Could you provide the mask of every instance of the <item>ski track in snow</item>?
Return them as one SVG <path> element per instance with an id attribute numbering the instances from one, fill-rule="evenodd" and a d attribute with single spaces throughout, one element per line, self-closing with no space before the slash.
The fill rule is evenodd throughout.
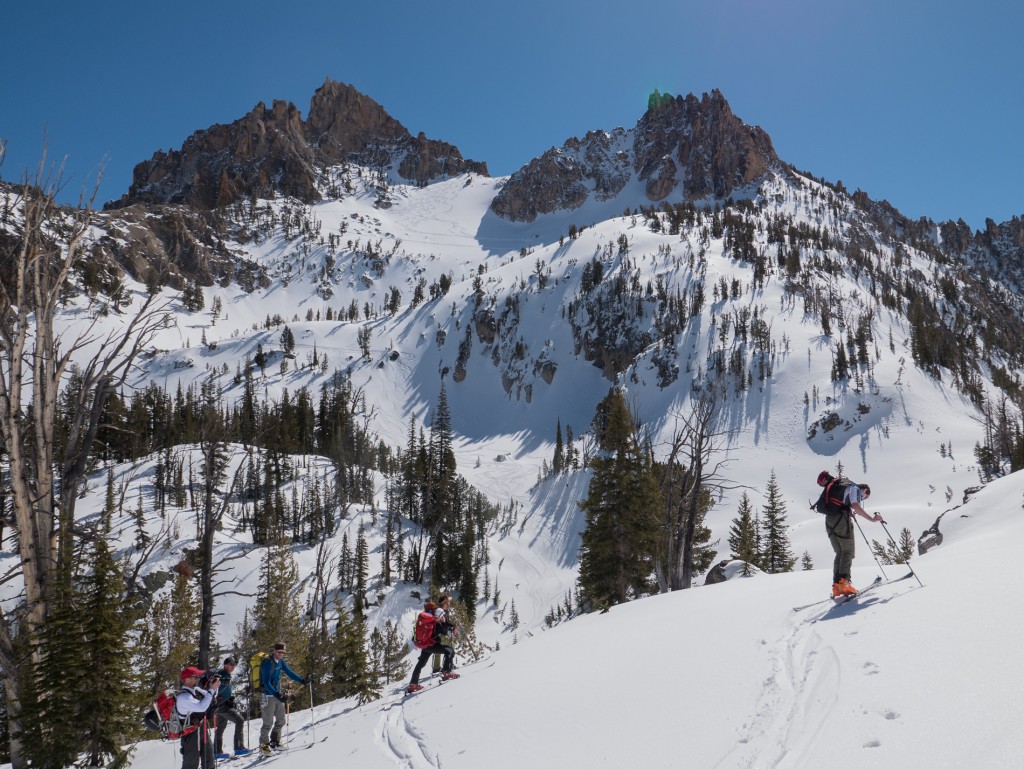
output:
<path id="1" fill-rule="evenodd" d="M 404 694 L 400 694 L 398 700 L 383 708 L 377 735 L 377 740 L 384 753 L 402 769 L 439 769 L 440 764 L 429 756 L 426 739 L 405 718 Z"/>
<path id="2" fill-rule="evenodd" d="M 715 769 L 796 769 L 805 765 L 804 760 L 821 735 L 822 729 L 836 704 L 841 676 L 840 660 L 834 648 L 823 641 L 814 626 L 814 620 L 796 617 L 790 630 L 776 643 L 771 656 L 771 672 L 764 682 L 761 695 L 753 713 L 741 729 L 736 746 L 715 765 Z"/>

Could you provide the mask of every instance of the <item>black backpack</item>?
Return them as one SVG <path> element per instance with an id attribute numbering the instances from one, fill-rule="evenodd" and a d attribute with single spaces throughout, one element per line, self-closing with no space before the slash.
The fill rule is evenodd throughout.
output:
<path id="1" fill-rule="evenodd" d="M 825 486 L 813 508 L 819 513 L 827 515 L 832 514 L 849 513 L 850 507 L 845 501 L 845 491 L 852 483 L 846 479 L 836 478 L 831 478 Z"/>

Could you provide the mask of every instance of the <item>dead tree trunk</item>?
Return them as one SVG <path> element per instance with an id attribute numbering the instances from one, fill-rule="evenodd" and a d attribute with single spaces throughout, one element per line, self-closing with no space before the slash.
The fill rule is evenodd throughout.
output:
<path id="1" fill-rule="evenodd" d="M 37 632 L 46 623 L 51 595 L 59 580 L 61 566 L 69 564 L 76 534 L 73 524 L 75 507 L 106 398 L 124 382 L 139 354 L 166 320 L 162 305 L 153 294 L 144 298 L 138 311 L 115 332 L 101 333 L 96 323 L 101 307 L 94 308 L 93 321 L 60 330 L 56 322 L 59 303 L 76 264 L 87 255 L 93 215 L 92 202 L 82 199 L 74 209 L 59 206 L 56 199 L 62 186 L 60 169 L 46 171 L 45 153 L 35 178 L 10 191 L 16 245 L 6 261 L 7 272 L 0 280 L 0 434 L 6 453 L 6 466 L 24 590 L 24 611 L 16 628 L 6 618 L 0 619 L 0 662 L 8 699 L 12 762 L 16 769 L 26 765 L 21 747 L 17 669 L 40 661 Z M 58 445 L 55 439 L 58 402 L 72 366 L 76 368 L 77 383 L 61 406 L 68 433 Z M 15 634 L 27 641 L 28 659 L 14 658 Z"/>

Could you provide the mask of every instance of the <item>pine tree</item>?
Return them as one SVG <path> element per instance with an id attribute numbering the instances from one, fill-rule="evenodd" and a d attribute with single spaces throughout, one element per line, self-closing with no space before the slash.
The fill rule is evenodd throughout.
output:
<path id="1" fill-rule="evenodd" d="M 268 649 L 276 642 L 286 642 L 289 650 L 289 666 L 301 675 L 303 670 L 309 670 L 307 656 L 309 635 L 303 617 L 302 608 L 296 597 L 299 586 L 298 571 L 291 547 L 279 528 L 274 537 L 274 542 L 266 547 L 262 555 L 256 601 L 250 614 L 248 632 L 237 640 L 236 645 L 247 658 L 256 652 Z"/>
<path id="2" fill-rule="evenodd" d="M 363 525 L 358 530 L 355 555 L 355 589 L 353 614 L 361 623 L 365 618 L 365 607 L 368 571 L 368 547 Z"/>
<path id="3" fill-rule="evenodd" d="M 89 766 L 123 767 L 132 752 L 125 747 L 125 736 L 130 735 L 137 726 L 139 713 L 149 696 L 143 687 L 142 672 L 135 662 L 137 649 L 132 648 L 131 635 L 134 614 L 126 597 L 123 576 L 104 539 L 100 538 L 93 543 L 92 571 L 85 582 L 81 606 L 83 625 L 84 645 L 79 651 L 90 681 L 117 681 L 117 696 L 112 697 L 105 687 L 92 684 L 77 690 L 78 720 L 85 728 L 84 746 Z"/>
<path id="4" fill-rule="evenodd" d="M 751 572 L 749 567 L 756 564 L 760 560 L 757 548 L 757 534 L 752 505 L 747 493 L 743 491 L 737 512 L 737 517 L 733 519 L 728 538 L 728 543 L 731 550 L 731 556 L 746 562 L 742 573 L 748 577 Z"/>
<path id="5" fill-rule="evenodd" d="M 809 552 L 805 550 L 802 557 L 801 562 L 801 570 L 813 570 L 814 567 L 812 559 Z"/>
<path id="6" fill-rule="evenodd" d="M 187 570 L 182 569 L 176 573 L 170 591 L 154 600 L 146 620 L 142 625 L 140 641 L 142 660 L 138 666 L 147 676 L 144 688 L 153 697 L 168 686 L 177 685 L 180 671 L 184 666 L 196 662 L 198 650 L 199 620 L 195 607 L 199 604 L 195 587 L 189 579 Z"/>
<path id="7" fill-rule="evenodd" d="M 552 467 L 553 474 L 561 474 L 565 468 L 565 462 L 561 424 L 559 419 L 557 423 L 556 433 L 556 437 Z"/>
<path id="8" fill-rule="evenodd" d="M 408 644 L 405 636 L 394 622 L 387 620 L 383 628 L 376 628 L 372 631 L 370 639 L 370 662 L 373 673 L 379 683 L 387 686 L 393 682 L 403 680 L 409 671 L 408 654 Z"/>
<path id="9" fill-rule="evenodd" d="M 773 469 L 766 489 L 767 499 L 762 508 L 762 516 L 763 569 L 769 573 L 778 573 L 791 571 L 796 561 L 791 551 L 786 520 L 786 507 L 777 484 L 776 476 Z"/>
<path id="10" fill-rule="evenodd" d="M 76 760 L 86 733 L 84 726 L 77 721 L 80 714 L 77 703 L 78 692 L 94 685 L 79 653 L 85 640 L 77 592 L 69 583 L 60 586 L 51 603 L 48 620 L 42 631 L 42 653 L 31 687 L 22 693 L 21 713 L 26 725 L 22 736 L 27 754 L 34 766 L 55 769 L 72 765 Z"/>
<path id="11" fill-rule="evenodd" d="M 338 604 L 338 617 L 335 634 L 335 656 L 332 671 L 331 693 L 335 697 L 356 697 L 358 702 L 362 704 L 380 697 L 379 683 L 374 672 L 370 668 L 362 622 L 347 612 L 343 605 Z"/>
<path id="12" fill-rule="evenodd" d="M 597 416 L 600 453 L 592 462 L 593 474 L 586 499 L 579 503 L 586 516 L 586 528 L 582 534 L 579 584 L 586 602 L 593 608 L 624 602 L 631 596 L 650 590 L 658 535 L 657 515 L 662 501 L 650 460 L 637 441 L 634 421 L 621 390 L 615 389 L 600 403 Z"/>

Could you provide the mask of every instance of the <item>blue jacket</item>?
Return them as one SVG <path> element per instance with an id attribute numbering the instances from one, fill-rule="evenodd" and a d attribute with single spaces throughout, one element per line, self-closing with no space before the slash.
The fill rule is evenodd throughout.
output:
<path id="1" fill-rule="evenodd" d="M 282 671 L 294 681 L 305 685 L 305 680 L 289 668 L 283 659 L 276 661 L 272 654 L 263 660 L 260 667 L 260 679 L 262 692 L 270 696 L 274 696 L 280 693 L 280 680 Z"/>

